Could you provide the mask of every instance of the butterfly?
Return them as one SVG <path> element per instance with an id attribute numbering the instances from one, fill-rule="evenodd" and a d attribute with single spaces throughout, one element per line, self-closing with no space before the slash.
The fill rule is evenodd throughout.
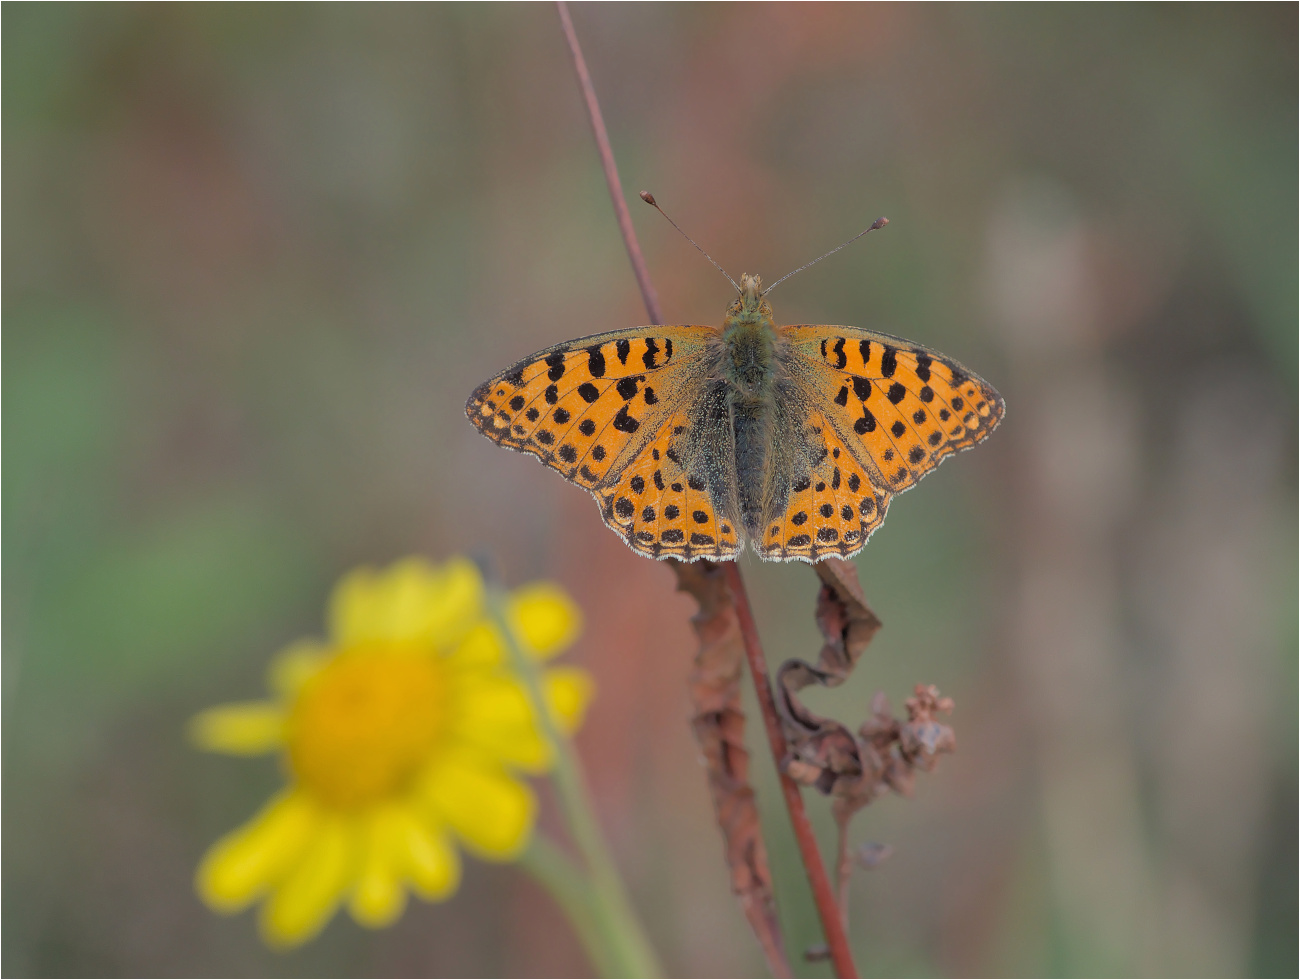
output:
<path id="1" fill-rule="evenodd" d="M 948 456 L 985 440 L 1004 416 L 1004 401 L 993 387 L 948 356 L 890 335 L 856 327 L 802 324 L 777 327 L 758 276 L 744 275 L 721 329 L 698 325 L 638 327 L 597 334 L 542 350 L 475 388 L 466 405 L 467 418 L 489 439 L 512 450 L 530 453 L 597 498 L 603 521 L 637 553 L 654 558 L 734 560 L 748 543 L 761 559 L 817 561 L 829 556 L 851 557 L 883 522 L 891 497 L 913 486 Z"/>

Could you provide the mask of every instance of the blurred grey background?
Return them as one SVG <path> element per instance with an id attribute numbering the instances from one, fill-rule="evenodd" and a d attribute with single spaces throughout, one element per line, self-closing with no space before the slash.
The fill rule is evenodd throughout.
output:
<path id="1" fill-rule="evenodd" d="M 763 966 L 732 899 L 686 717 L 691 609 L 667 568 L 636 557 L 602 526 L 588 495 L 475 434 L 461 409 L 474 384 L 536 348 L 643 320 L 552 6 L 5 5 L 3 9 L 3 972 L 9 975 L 567 975 L 589 969 L 560 914 L 517 869 L 471 863 L 461 894 L 372 934 L 341 918 L 312 946 L 282 957 L 260 947 L 250 916 L 216 919 L 192 895 L 191 871 L 207 843 L 243 820 L 280 783 L 276 763 L 200 756 L 181 737 L 186 718 L 211 703 L 260 696 L 267 657 L 295 637 L 319 632 L 329 585 L 350 566 L 416 553 L 488 555 L 508 582 L 555 578 L 584 605 L 589 627 L 573 658 L 596 674 L 600 691 L 579 743 L 623 869 L 669 970 L 684 975 L 751 975 Z M 812 704 L 856 724 L 877 688 L 899 703 L 920 680 L 955 696 L 959 749 L 906 800 L 885 799 L 857 818 L 853 839 L 893 843 L 894 858 L 853 882 L 852 941 L 866 974 L 1291 975 L 1297 972 L 1297 15 L 1295 5 L 954 6 L 578 5 L 573 11 L 630 195 L 644 187 L 731 272 L 780 276 L 887 214 L 891 226 L 782 286 L 779 321 L 853 323 L 901 334 L 960 358 L 1003 391 L 1009 413 L 996 435 L 901 498 L 856 564 L 884 629 L 849 684 Z M 633 198 L 636 223 L 670 322 L 719 323 L 731 289 L 668 225 Z M 809 568 L 747 565 L 771 658 L 816 652 Z M 796 949 L 818 938 L 768 758 L 755 756 L 789 940 Z M 810 801 L 829 846 L 826 804 Z"/>

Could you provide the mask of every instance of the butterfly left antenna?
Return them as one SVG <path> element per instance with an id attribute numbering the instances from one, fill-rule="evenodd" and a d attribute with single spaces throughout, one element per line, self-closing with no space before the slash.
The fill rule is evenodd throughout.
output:
<path id="1" fill-rule="evenodd" d="M 888 219 L 882 216 L 874 221 L 868 228 L 823 255 L 783 276 L 771 284 L 764 290 L 762 295 L 766 296 L 781 282 L 817 263 L 856 241 L 863 236 L 888 224 Z"/>
<path id="2" fill-rule="evenodd" d="M 744 292 L 741 288 L 710 255 L 695 242 L 660 208 L 652 194 L 643 190 L 639 195 L 642 200 L 653 207 L 670 222 L 674 228 L 708 259 L 711 264 L 729 280 L 738 293 Z"/>

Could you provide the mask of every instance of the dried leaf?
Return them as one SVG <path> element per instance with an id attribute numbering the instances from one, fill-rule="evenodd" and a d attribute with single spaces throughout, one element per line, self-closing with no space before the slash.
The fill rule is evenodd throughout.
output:
<path id="1" fill-rule="evenodd" d="M 941 697 L 936 687 L 917 684 L 914 696 L 906 701 L 907 722 L 896 719 L 883 692 L 872 699 L 871 714 L 855 733 L 838 721 L 816 715 L 796 695 L 808 686 L 837 687 L 845 681 L 882 623 L 866 603 L 853 564 L 830 558 L 814 566 L 822 583 L 814 616 L 825 641 L 815 666 L 798 659 L 787 660 L 777 672 L 778 708 L 786 741 L 785 772 L 799 783 L 814 787 L 833 798 L 833 811 L 839 830 L 838 890 L 841 915 L 847 919 L 848 882 L 855 858 L 847 846 L 847 828 L 852 815 L 887 791 L 910 796 L 916 770 L 931 771 L 939 755 L 956 750 L 953 729 L 934 720 L 935 713 L 952 711 L 952 699 Z M 891 849 L 883 845 L 870 845 L 856 854 L 857 862 L 872 868 L 889 856 Z"/>
<path id="2" fill-rule="evenodd" d="M 702 559 L 691 564 L 672 560 L 680 590 L 692 594 L 701 608 L 691 622 L 701 644 L 687 684 L 693 707 L 692 728 L 702 753 L 716 818 L 724 838 L 725 857 L 730 870 L 732 887 L 775 975 L 790 976 L 777 919 L 772 880 L 753 791 L 748 779 L 749 754 L 744 745 L 745 717 L 741 708 L 740 685 L 744 660 L 744 649 L 732 595 L 720 566 Z"/>

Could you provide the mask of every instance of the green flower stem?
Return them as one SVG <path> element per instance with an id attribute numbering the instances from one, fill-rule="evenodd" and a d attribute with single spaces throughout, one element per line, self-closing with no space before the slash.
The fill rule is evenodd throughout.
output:
<path id="1" fill-rule="evenodd" d="M 548 891 L 567 916 L 591 962 L 601 976 L 617 976 L 620 966 L 595 912 L 596 897 L 585 874 L 551 841 L 539 833 L 535 833 L 520 861 L 521 865 Z"/>
<path id="2" fill-rule="evenodd" d="M 541 730 L 555 753 L 552 776 L 570 834 L 586 866 L 586 881 L 591 900 L 581 904 L 566 904 L 573 890 L 564 895 L 553 891 L 564 910 L 581 910 L 602 938 L 606 951 L 595 965 L 612 976 L 649 977 L 662 975 L 654 952 L 635 913 L 593 811 L 583 772 L 572 744 L 557 726 L 542 685 L 542 672 L 538 664 L 523 651 L 511 627 L 505 597 L 495 588 L 490 595 L 490 608 L 505 641 L 511 663 L 529 693 Z M 550 860 L 547 870 L 553 870 L 560 865 Z M 538 878 L 550 887 L 550 880 L 538 873 Z M 577 926 L 581 938 L 586 925 Z"/>

